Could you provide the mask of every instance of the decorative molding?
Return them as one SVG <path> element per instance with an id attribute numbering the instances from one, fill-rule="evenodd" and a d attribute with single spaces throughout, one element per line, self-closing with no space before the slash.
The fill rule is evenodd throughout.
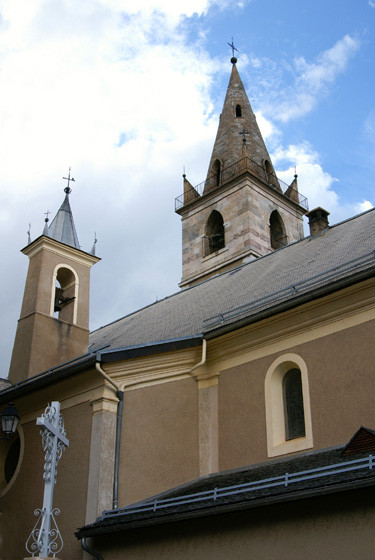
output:
<path id="1" fill-rule="evenodd" d="M 211 366 L 221 371 L 277 352 L 284 351 L 291 347 L 306 343 L 375 319 L 375 311 L 374 278 L 359 285 L 358 284 L 287 311 L 223 335 L 214 339 L 208 340 L 208 361 Z"/>
<path id="2" fill-rule="evenodd" d="M 266 374 L 264 387 L 266 411 L 267 447 L 269 457 L 273 457 L 304 450 L 309 449 L 313 447 L 313 441 L 311 413 L 309 387 L 307 366 L 305 362 L 299 355 L 292 353 L 286 353 L 274 360 Z M 284 417 L 284 408 L 282 386 L 282 380 L 285 374 L 294 367 L 297 367 L 301 373 L 305 427 L 305 436 L 289 440 L 285 440 Z"/>
<path id="3" fill-rule="evenodd" d="M 31 243 L 31 244 L 25 247 L 21 252 L 30 258 L 34 257 L 39 252 L 44 249 L 61 257 L 72 259 L 82 265 L 91 268 L 91 266 L 100 261 L 101 259 L 97 257 L 78 249 L 62 243 L 46 236 L 42 235 Z"/>
<path id="4" fill-rule="evenodd" d="M 187 349 L 145 357 L 131 359 L 109 364 L 102 366 L 106 373 L 112 377 L 124 390 L 136 389 L 148 386 L 162 383 L 175 381 L 187 378 L 191 378 L 190 369 L 201 359 L 200 348 Z"/>

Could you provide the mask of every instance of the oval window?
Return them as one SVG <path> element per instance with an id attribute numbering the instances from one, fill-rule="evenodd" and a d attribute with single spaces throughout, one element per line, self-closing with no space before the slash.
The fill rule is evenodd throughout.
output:
<path id="1" fill-rule="evenodd" d="M 22 442 L 20 432 L 18 431 L 8 440 L 0 440 L 0 497 L 6 493 L 13 483 L 19 470 L 21 462 L 21 454 Z"/>

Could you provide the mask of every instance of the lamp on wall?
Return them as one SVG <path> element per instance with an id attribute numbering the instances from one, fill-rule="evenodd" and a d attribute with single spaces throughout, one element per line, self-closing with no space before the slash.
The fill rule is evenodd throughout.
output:
<path id="1" fill-rule="evenodd" d="M 19 420 L 18 411 L 12 403 L 8 403 L 10 404 L 4 408 L 0 416 L 1 418 L 1 429 L 4 436 L 0 436 L 0 439 L 9 439 L 16 431 L 18 424 Z"/>

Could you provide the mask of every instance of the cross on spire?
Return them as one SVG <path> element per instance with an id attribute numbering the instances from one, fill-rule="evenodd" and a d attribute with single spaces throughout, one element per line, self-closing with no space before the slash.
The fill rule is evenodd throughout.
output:
<path id="1" fill-rule="evenodd" d="M 226 43 L 231 47 L 232 51 L 232 57 L 231 61 L 232 63 L 236 63 L 237 61 L 234 51 L 237 51 L 238 53 L 238 49 L 234 46 L 233 37 L 232 38 L 232 42 L 230 43 Z"/>
<path id="2" fill-rule="evenodd" d="M 69 172 L 68 177 L 63 177 L 63 179 L 68 181 L 67 186 L 68 187 L 65 187 L 64 191 L 66 194 L 70 194 L 71 192 L 70 185 L 69 187 L 70 182 L 75 182 L 75 179 L 70 176 L 71 168 L 70 166 L 69 168 Z"/>
<path id="3" fill-rule="evenodd" d="M 243 142 L 247 142 L 246 141 L 245 135 L 249 135 L 250 133 L 243 128 L 243 130 L 239 132 L 239 134 L 243 135 Z"/>
<path id="4" fill-rule="evenodd" d="M 49 214 L 51 213 L 48 209 L 48 211 L 44 213 L 46 217 L 45 220 L 46 224 L 49 220 Z"/>

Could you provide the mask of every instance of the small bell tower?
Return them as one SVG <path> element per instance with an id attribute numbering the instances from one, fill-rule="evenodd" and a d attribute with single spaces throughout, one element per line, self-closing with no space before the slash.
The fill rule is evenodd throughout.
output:
<path id="1" fill-rule="evenodd" d="M 42 235 L 27 245 L 22 251 L 29 259 L 29 265 L 20 317 L 17 328 L 8 379 L 14 384 L 88 352 L 89 326 L 89 302 L 90 268 L 100 260 L 94 254 L 83 251 L 80 248 L 69 201 L 71 176 L 69 170 L 68 185 L 65 189 L 65 199 L 48 228 L 48 215 L 45 221 L 45 227 Z"/>
<path id="2" fill-rule="evenodd" d="M 297 175 L 289 186 L 277 178 L 268 152 L 236 66 L 237 60 L 232 42 L 233 55 L 231 59 L 232 70 L 209 166 L 206 181 L 194 187 L 183 174 L 183 194 L 176 199 L 176 212 L 182 217 L 182 279 L 179 287 L 187 287 L 277 249 L 303 238 L 303 216 L 308 210 L 306 198 L 298 192 Z"/>

